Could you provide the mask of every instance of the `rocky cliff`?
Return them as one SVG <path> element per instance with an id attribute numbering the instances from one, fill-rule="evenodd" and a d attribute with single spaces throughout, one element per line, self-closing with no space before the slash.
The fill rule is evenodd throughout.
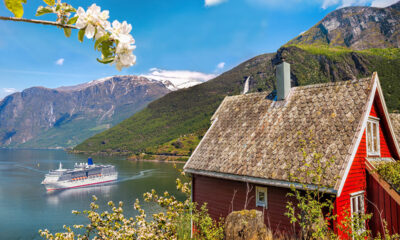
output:
<path id="1" fill-rule="evenodd" d="M 339 46 L 348 47 L 355 50 L 360 50 L 372 48 L 400 47 L 400 1 L 395 4 L 385 8 L 361 7 L 346 7 L 332 12 L 310 29 L 292 40 L 287 44 L 324 44 L 332 46 Z"/>
<path id="2" fill-rule="evenodd" d="M 99 132 L 115 125 L 144 107 L 150 102 L 166 94 L 171 91 L 164 84 L 158 81 L 153 81 L 143 77 L 131 76 L 114 76 L 75 86 L 52 89 L 41 87 L 33 87 L 6 97 L 0 103 L 0 146 L 5 147 L 49 148 L 70 147 Z"/>

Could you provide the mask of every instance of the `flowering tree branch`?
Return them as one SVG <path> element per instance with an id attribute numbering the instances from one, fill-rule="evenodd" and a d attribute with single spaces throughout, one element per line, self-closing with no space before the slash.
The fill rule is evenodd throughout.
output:
<path id="1" fill-rule="evenodd" d="M 20 18 L 12 17 L 8 17 L 0 16 L 0 20 L 10 21 L 23 22 L 33 23 L 37 24 L 50 25 L 59 27 L 64 28 L 79 29 L 75 26 L 66 24 L 62 24 L 57 22 L 48 21 L 31 19 Z"/>
<path id="2" fill-rule="evenodd" d="M 83 42 L 85 36 L 89 39 L 95 40 L 94 46 L 97 51 L 101 52 L 101 57 L 96 59 L 101 63 L 106 64 L 115 64 L 116 68 L 120 70 L 125 67 L 130 67 L 136 63 L 136 57 L 132 52 L 136 48 L 134 39 L 131 34 L 132 26 L 125 21 L 121 23 L 115 19 L 112 24 L 108 21 L 109 15 L 109 11 L 105 10 L 101 11 L 101 8 L 93 3 L 86 11 L 80 6 L 77 10 L 69 4 L 65 3 L 60 0 L 43 0 L 46 6 L 39 6 L 36 12 L 36 16 L 40 16 L 46 14 L 54 14 L 58 16 L 56 22 L 39 20 L 27 19 L 22 18 L 23 14 L 23 4 L 28 0 L 4 0 L 5 6 L 13 13 L 15 17 L 0 17 L 0 20 L 23 22 L 56 26 L 63 29 L 66 37 L 71 37 L 71 29 L 79 29 L 78 36 L 78 41 Z M 70 17 L 73 12 L 76 16 Z"/>

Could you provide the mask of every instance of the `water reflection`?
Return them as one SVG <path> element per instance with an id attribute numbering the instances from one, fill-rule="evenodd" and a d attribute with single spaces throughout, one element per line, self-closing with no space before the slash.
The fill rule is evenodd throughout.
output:
<path id="1" fill-rule="evenodd" d="M 61 190 L 51 191 L 47 192 L 47 202 L 52 205 L 57 205 L 61 202 L 62 203 L 66 201 L 85 199 L 94 195 L 99 196 L 109 197 L 110 196 L 113 189 L 117 188 L 117 186 L 115 182 L 113 183 L 105 184 L 94 186 L 90 186 L 86 187 L 76 188 Z"/>

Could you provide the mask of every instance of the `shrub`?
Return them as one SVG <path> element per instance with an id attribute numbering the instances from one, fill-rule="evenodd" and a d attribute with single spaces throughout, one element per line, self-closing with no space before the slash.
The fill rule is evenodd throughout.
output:
<path id="1" fill-rule="evenodd" d="M 315 144 L 311 137 L 305 140 L 300 139 L 300 151 L 303 157 L 301 163 L 302 166 L 295 175 L 290 172 L 291 166 L 288 169 L 290 181 L 300 183 L 302 190 L 297 189 L 292 183 L 291 187 L 291 191 L 288 195 L 292 200 L 288 202 L 286 207 L 288 211 L 285 214 L 289 217 L 291 224 L 298 224 L 300 230 L 298 238 L 303 239 L 329 239 L 337 237 L 329 227 L 330 220 L 337 218 L 332 213 L 334 206 L 332 201 L 333 196 L 326 193 L 322 190 L 332 188 L 324 184 L 323 185 L 328 170 L 334 162 L 334 157 L 322 162 L 323 155 L 316 152 Z M 307 180 L 311 180 L 311 184 L 315 186 L 311 188 L 306 184 Z M 297 232 L 294 228 L 295 235 Z M 328 214 L 323 215 L 324 212 Z"/>
<path id="2" fill-rule="evenodd" d="M 383 164 L 378 165 L 376 170 L 382 178 L 386 181 L 398 192 L 400 192 L 400 163 L 396 161 L 396 162 L 385 163 Z"/>

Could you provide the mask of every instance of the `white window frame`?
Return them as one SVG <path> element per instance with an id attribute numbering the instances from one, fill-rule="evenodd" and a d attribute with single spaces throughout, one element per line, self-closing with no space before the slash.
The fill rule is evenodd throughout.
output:
<path id="1" fill-rule="evenodd" d="M 353 219 L 356 214 L 359 215 L 364 215 L 365 213 L 365 195 L 364 197 L 365 191 L 360 191 L 358 192 L 357 192 L 350 194 L 350 199 L 351 213 L 352 225 L 353 223 Z M 356 234 L 360 234 L 366 231 L 366 225 L 365 221 L 363 225 L 364 227 L 360 229 L 358 229 L 358 231 L 354 233 Z M 353 225 L 352 228 L 354 228 Z"/>
<path id="2" fill-rule="evenodd" d="M 257 207 L 261 207 L 268 208 L 268 198 L 267 189 L 266 187 L 262 187 L 256 186 L 256 205 Z M 260 193 L 264 193 L 264 201 L 260 201 L 259 199 Z"/>
<path id="3" fill-rule="evenodd" d="M 374 117 L 369 117 L 366 128 L 366 139 L 367 155 L 370 156 L 380 156 L 380 138 L 379 119 Z M 368 127 L 371 123 L 371 132 L 368 131 Z M 373 141 L 371 143 L 372 149 L 369 148 L 369 141 Z M 374 134 L 373 129 L 373 125 L 377 126 L 375 127 L 376 131 Z M 374 140 L 376 137 L 376 140 L 377 146 L 374 146 Z M 376 147 L 376 151 L 372 151 L 374 150 L 374 147 Z M 372 134 L 370 137 L 369 134 Z"/>

